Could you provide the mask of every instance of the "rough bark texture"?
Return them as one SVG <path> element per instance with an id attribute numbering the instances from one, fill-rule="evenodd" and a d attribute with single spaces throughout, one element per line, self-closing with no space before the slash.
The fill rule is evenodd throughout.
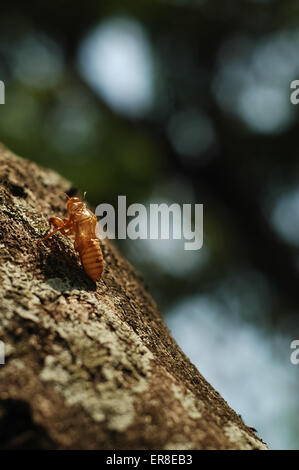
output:
<path id="1" fill-rule="evenodd" d="M 0 448 L 74 449 L 267 449 L 265 445 L 204 379 L 173 340 L 139 275 L 109 241 L 103 241 L 102 246 L 106 266 L 102 278 L 95 286 L 82 269 L 71 240 L 59 234 L 43 243 L 36 242 L 49 230 L 48 217 L 65 215 L 65 196 L 61 193 L 72 191 L 71 184 L 55 173 L 14 155 L 0 145 L 0 241 L 1 245 L 0 258 L 0 340 L 4 341 L 6 350 L 6 363 L 0 367 Z"/>

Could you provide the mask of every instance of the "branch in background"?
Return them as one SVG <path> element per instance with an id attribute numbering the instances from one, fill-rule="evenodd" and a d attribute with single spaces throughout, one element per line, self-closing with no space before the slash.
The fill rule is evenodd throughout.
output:
<path id="1" fill-rule="evenodd" d="M 106 267 L 102 280 L 95 286 L 81 267 L 71 241 L 62 235 L 55 236 L 46 244 L 37 242 L 48 228 L 47 217 L 64 213 L 65 198 L 62 192 L 67 192 L 71 185 L 55 173 L 15 156 L 5 148 L 0 147 L 1 207 L 0 296 L 1 300 L 0 339 L 5 343 L 6 363 L 0 366 L 0 448 L 11 449 L 36 448 L 43 449 L 267 449 L 263 443 L 205 380 L 182 352 L 170 335 L 153 301 L 141 283 L 140 277 L 109 241 L 104 241 L 103 250 Z"/>

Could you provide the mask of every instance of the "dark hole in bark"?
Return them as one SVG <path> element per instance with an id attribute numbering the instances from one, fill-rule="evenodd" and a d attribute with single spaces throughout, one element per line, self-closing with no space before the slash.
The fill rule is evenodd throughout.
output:
<path id="1" fill-rule="evenodd" d="M 66 190 L 66 194 L 70 197 L 71 197 L 75 196 L 78 192 L 78 189 L 74 187 L 71 187 L 67 192 Z"/>
<path id="2" fill-rule="evenodd" d="M 27 196 L 26 192 L 24 191 L 23 187 L 20 186 L 15 184 L 10 183 L 10 187 L 12 195 L 16 197 L 26 198 Z"/>
<path id="3" fill-rule="evenodd" d="M 22 400 L 7 399 L 0 402 L 0 449 L 3 450 L 40 449 L 49 449 L 53 447 L 51 440 L 43 428 L 33 421 L 30 405 Z"/>

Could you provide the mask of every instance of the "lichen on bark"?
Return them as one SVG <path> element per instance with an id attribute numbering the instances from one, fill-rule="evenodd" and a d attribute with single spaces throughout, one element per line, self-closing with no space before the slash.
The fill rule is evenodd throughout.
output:
<path id="1" fill-rule="evenodd" d="M 66 197 L 62 194 L 71 190 L 71 184 L 52 171 L 16 156 L 1 145 L 0 150 L 0 299 L 0 338 L 5 344 L 6 361 L 0 368 L 0 447 L 8 449 L 24 448 L 53 449 L 267 449 L 265 445 L 206 381 L 180 349 L 171 336 L 155 304 L 143 284 L 141 277 L 108 240 L 102 240 L 105 268 L 102 279 L 95 285 L 87 276 L 81 266 L 71 240 L 59 234 L 44 243 L 37 242 L 49 228 L 47 220 L 50 215 L 64 215 Z"/>

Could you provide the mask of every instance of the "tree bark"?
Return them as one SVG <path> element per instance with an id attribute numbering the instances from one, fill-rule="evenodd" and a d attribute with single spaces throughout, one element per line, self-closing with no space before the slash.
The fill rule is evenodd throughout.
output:
<path id="1" fill-rule="evenodd" d="M 58 233 L 42 244 L 37 242 L 49 229 L 48 216 L 65 216 L 65 192 L 70 194 L 73 190 L 70 183 L 54 172 L 14 155 L 4 147 L 0 145 L 0 235 L 1 239 L 0 264 L 0 338 L 5 346 L 5 364 L 0 365 L 0 448 L 8 449 L 267 449 L 265 445 L 197 371 L 172 338 L 153 301 L 144 286 L 141 277 L 121 255 L 110 241 L 105 240 L 101 243 L 105 262 L 105 269 L 101 280 L 95 285 L 84 272 L 70 239 Z"/>

